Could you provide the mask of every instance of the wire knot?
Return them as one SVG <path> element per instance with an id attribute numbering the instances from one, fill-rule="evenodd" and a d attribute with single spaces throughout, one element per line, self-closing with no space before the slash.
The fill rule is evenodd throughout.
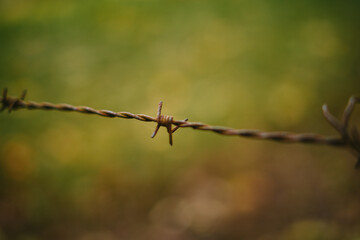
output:
<path id="1" fill-rule="evenodd" d="M 169 141 L 170 145 L 173 145 L 172 134 L 180 127 L 178 126 L 174 126 L 176 127 L 172 128 L 172 124 L 174 124 L 174 120 L 172 116 L 165 115 L 161 115 L 161 112 L 163 103 L 161 100 L 158 107 L 157 117 L 156 118 L 157 125 L 154 132 L 151 137 L 152 138 L 154 138 L 156 135 L 160 127 L 162 126 L 166 127 L 167 131 L 169 135 Z M 184 121 L 188 121 L 187 117 Z"/>
<path id="2" fill-rule="evenodd" d="M 171 126 L 171 125 L 173 122 L 173 117 L 171 116 L 165 115 L 161 115 L 157 117 L 157 123 L 161 125 L 162 126 L 167 126 L 165 127 Z"/>
<path id="3" fill-rule="evenodd" d="M 12 110 L 15 110 L 20 106 L 22 102 L 25 98 L 27 92 L 28 91 L 24 90 L 19 98 L 9 97 L 7 95 L 8 91 L 6 87 L 3 91 L 2 97 L 1 100 L 2 106 L 0 110 L 1 111 L 5 111 L 3 110 L 8 109 L 9 114 Z"/>
<path id="4" fill-rule="evenodd" d="M 347 105 L 343 113 L 342 119 L 340 121 L 330 113 L 327 104 L 323 105 L 322 110 L 323 110 L 323 114 L 326 119 L 335 130 L 338 131 L 342 138 L 342 139 L 347 146 L 349 146 L 357 158 L 357 162 L 355 168 L 358 169 L 360 168 L 360 135 L 358 129 L 354 126 L 349 130 L 350 117 L 357 103 L 360 103 L 360 98 L 353 96 L 349 100 Z"/>

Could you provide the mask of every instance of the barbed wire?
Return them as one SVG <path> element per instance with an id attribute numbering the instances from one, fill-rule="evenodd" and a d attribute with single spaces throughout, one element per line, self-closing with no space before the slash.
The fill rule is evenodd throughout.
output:
<path id="1" fill-rule="evenodd" d="M 269 140 L 281 142 L 292 143 L 320 144 L 332 146 L 345 147 L 349 148 L 354 154 L 358 160 L 355 167 L 360 169 L 360 133 L 354 125 L 349 131 L 349 124 L 350 118 L 356 104 L 360 102 L 360 98 L 354 96 L 350 98 L 344 112 L 341 120 L 339 120 L 330 113 L 326 104 L 322 108 L 324 117 L 330 124 L 340 135 L 339 137 L 327 136 L 311 133 L 274 132 L 267 132 L 258 130 L 246 129 L 237 129 L 219 126 L 214 126 L 199 122 L 189 122 L 187 118 L 183 120 L 176 120 L 171 116 L 161 114 L 163 102 L 159 102 L 157 117 L 154 117 L 143 114 L 136 114 L 128 112 L 116 112 L 108 110 L 99 110 L 85 106 L 75 106 L 67 104 L 55 104 L 47 102 L 43 102 L 25 101 L 26 91 L 25 89 L 20 97 L 9 97 L 7 89 L 5 87 L 3 94 L 0 98 L 2 105 L 1 111 L 8 109 L 9 113 L 13 110 L 24 109 L 34 110 L 35 109 L 49 110 L 72 111 L 82 113 L 99 115 L 104 117 L 115 118 L 134 119 L 146 122 L 156 122 L 157 126 L 151 137 L 155 137 L 160 127 L 165 126 L 169 135 L 169 144 L 173 145 L 172 134 L 180 128 L 192 128 L 197 130 L 210 131 L 223 135 L 244 137 L 263 140 Z"/>

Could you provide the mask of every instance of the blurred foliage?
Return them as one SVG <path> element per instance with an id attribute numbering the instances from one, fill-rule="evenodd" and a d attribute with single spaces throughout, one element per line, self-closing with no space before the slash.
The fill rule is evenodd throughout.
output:
<path id="1" fill-rule="evenodd" d="M 335 134 L 321 115 L 321 105 L 326 102 L 335 114 L 340 114 L 348 98 L 360 90 L 360 18 L 358 1 L 297 1 L 185 0 L 181 1 L 147 0 L 52 0 L 0 0 L 0 87 L 8 87 L 11 95 L 19 94 L 24 89 L 28 89 L 28 99 L 36 101 L 64 102 L 76 105 L 87 105 L 97 108 L 155 115 L 158 102 L 164 100 L 163 113 L 173 115 L 177 120 L 187 117 L 192 121 L 242 128 Z M 10 114 L 0 113 L 0 239 L 207 239 L 360 239 L 360 173 L 354 170 L 355 159 L 344 150 L 319 146 L 290 145 L 228 137 L 181 128 L 174 136 L 174 146 L 169 148 L 167 135 L 163 128 L 155 139 L 149 139 L 156 124 L 117 119 L 109 119 L 72 113 L 21 110 Z"/>

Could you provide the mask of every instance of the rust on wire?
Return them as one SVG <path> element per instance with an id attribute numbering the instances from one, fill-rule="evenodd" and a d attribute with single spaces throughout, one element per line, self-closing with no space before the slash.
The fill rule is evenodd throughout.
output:
<path id="1" fill-rule="evenodd" d="M 161 126 L 165 126 L 167 129 L 168 134 L 169 132 L 169 141 L 170 145 L 173 145 L 172 134 L 173 133 L 180 127 L 179 125 L 175 126 L 172 130 L 172 124 L 174 124 L 174 121 L 172 116 L 164 115 L 166 116 L 162 115 L 161 114 L 163 102 L 161 100 L 158 107 L 158 109 L 156 121 L 158 123 L 153 134 L 152 134 L 151 138 L 154 138 L 158 131 L 160 127 Z M 189 120 L 187 118 L 183 120 L 184 123 Z"/>
<path id="2" fill-rule="evenodd" d="M 187 118 L 183 120 L 174 120 L 173 116 L 162 115 L 161 112 L 163 103 L 159 102 L 158 110 L 156 118 L 143 114 L 135 114 L 128 112 L 115 112 L 107 110 L 98 110 L 85 106 L 74 106 L 67 104 L 55 104 L 47 102 L 41 102 L 25 101 L 26 89 L 20 97 L 8 97 L 6 87 L 0 100 L 2 106 L 1 111 L 6 109 L 10 112 L 14 110 L 26 108 L 31 110 L 34 109 L 70 111 L 89 114 L 93 114 L 105 117 L 114 118 L 136 119 L 140 121 L 153 122 L 157 123 L 155 130 L 151 137 L 154 138 L 161 126 L 166 127 L 169 137 L 169 144 L 173 144 L 172 134 L 179 128 L 191 128 L 199 130 L 210 131 L 223 135 L 232 136 L 238 136 L 265 140 L 269 140 L 281 142 L 294 143 L 323 144 L 333 146 L 341 146 L 348 147 L 355 155 L 358 160 L 355 168 L 360 168 L 360 135 L 358 130 L 355 126 L 349 131 L 349 125 L 350 117 L 356 104 L 360 102 L 360 97 L 351 97 L 345 109 L 341 120 L 339 120 L 329 112 L 327 105 L 323 105 L 323 115 L 330 124 L 340 135 L 340 137 L 332 137 L 311 133 L 272 132 L 266 132 L 257 130 L 241 129 L 236 129 L 218 126 L 213 126 L 199 122 L 188 122 Z"/>

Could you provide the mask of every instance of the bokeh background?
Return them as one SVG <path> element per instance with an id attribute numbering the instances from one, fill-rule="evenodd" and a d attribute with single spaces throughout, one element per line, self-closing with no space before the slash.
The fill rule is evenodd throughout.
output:
<path id="1" fill-rule="evenodd" d="M 360 91 L 360 18 L 358 1 L 292 1 L 188 0 L 176 1 L 154 0 L 102 0 L 47 1 L 43 0 L 0 0 L 0 88 L 8 87 L 11 95 L 19 95 L 23 89 L 28 89 L 28 100 L 85 105 L 101 109 L 156 115 L 158 101 L 164 101 L 163 113 L 172 115 L 177 119 L 188 119 L 216 125 L 277 131 L 312 132 L 328 135 L 336 134 L 321 116 L 321 104 L 328 103 L 333 114 L 340 115 L 349 97 Z M 78 239 L 82 240 L 145 239 L 347 239 L 360 240 L 360 171 L 354 171 L 355 158 L 344 149 L 296 144 L 286 144 L 251 140 L 182 128 L 174 134 L 174 147 L 169 147 L 166 130 L 161 128 L 155 139 L 149 139 L 156 124 L 122 119 L 111 119 L 75 113 L 19 110 L 10 114 L 0 113 L 0 239 Z M 357 112 L 352 124 L 356 125 L 360 118 Z"/>

